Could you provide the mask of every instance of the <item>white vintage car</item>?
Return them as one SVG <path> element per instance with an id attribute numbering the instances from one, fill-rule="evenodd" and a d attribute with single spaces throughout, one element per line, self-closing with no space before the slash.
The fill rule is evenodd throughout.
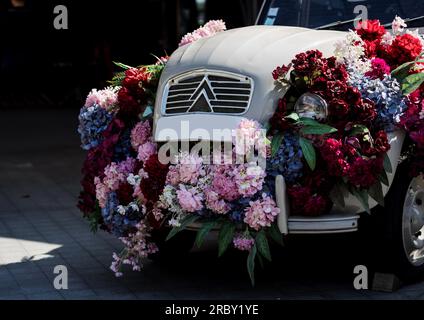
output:
<path id="1" fill-rule="evenodd" d="M 284 11 L 290 1 L 265 1 L 257 25 L 227 31 L 180 48 L 173 53 L 161 77 L 154 114 L 154 138 L 158 143 L 172 139 L 180 141 L 195 140 L 213 136 L 213 129 L 235 129 L 242 118 L 253 119 L 266 124 L 274 112 L 278 99 L 285 93 L 277 90 L 271 74 L 277 65 L 288 64 L 297 53 L 316 48 L 328 56 L 332 56 L 335 42 L 345 37 L 345 30 L 353 27 L 352 21 L 333 23 L 340 15 L 329 14 L 316 17 L 311 9 L 310 17 L 305 17 L 304 6 Z M 391 187 L 383 188 L 386 204 L 385 208 L 380 207 L 374 200 L 370 200 L 369 205 L 373 212 L 372 218 L 366 216 L 359 201 L 349 193 L 345 195 L 346 208 L 334 207 L 327 215 L 316 217 L 295 216 L 290 214 L 283 176 L 276 177 L 277 203 L 281 211 L 278 218 L 278 225 L 282 235 L 301 234 L 322 234 L 354 232 L 361 228 L 368 228 L 385 261 L 385 266 L 406 277 L 418 275 L 424 271 L 424 181 L 421 176 L 411 180 L 398 164 L 405 136 L 401 130 L 389 135 L 391 148 L 388 154 L 393 166 L 393 173 L 387 173 Z M 374 6 L 370 10 L 379 6 L 395 8 L 397 1 L 371 1 Z M 346 5 L 353 19 L 353 1 L 337 1 L 336 7 Z M 312 7 L 325 1 L 304 1 Z M 168 137 L 169 129 L 178 132 L 178 136 Z M 385 14 L 392 19 L 396 13 L 385 10 Z M 413 1 L 405 1 L 405 7 L 413 8 Z M 189 125 L 189 129 L 180 130 L 183 122 Z M 317 27 L 325 24 L 318 30 L 304 27 Z M 370 0 L 358 3 L 368 5 Z M 410 13 L 417 17 L 417 11 Z M 419 10 L 424 15 L 422 5 Z M 297 13 L 303 17 L 298 19 Z"/>

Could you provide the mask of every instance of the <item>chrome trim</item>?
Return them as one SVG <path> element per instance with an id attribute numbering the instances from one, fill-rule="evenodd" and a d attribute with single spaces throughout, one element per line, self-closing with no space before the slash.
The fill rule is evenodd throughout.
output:
<path id="1" fill-rule="evenodd" d="M 205 69 L 196 69 L 174 76 L 167 81 L 164 87 L 161 102 L 161 116 L 171 116 L 185 114 L 207 114 L 230 115 L 235 115 L 240 116 L 245 114 L 250 108 L 254 91 L 254 82 L 252 78 L 248 76 L 225 71 Z M 203 112 L 199 111 L 189 112 L 190 108 L 194 107 L 194 102 L 187 111 L 179 113 L 167 113 L 167 104 L 177 104 L 176 108 L 184 109 L 188 107 L 179 107 L 177 103 L 187 101 L 187 100 L 168 102 L 171 85 L 179 85 L 180 82 L 187 78 L 192 78 L 197 76 L 204 76 L 199 82 L 189 82 L 181 84 L 183 86 L 188 86 L 198 84 L 193 90 L 193 88 L 188 89 L 182 88 L 171 90 L 177 94 L 172 95 L 172 97 L 177 97 L 190 96 L 191 99 L 198 89 L 206 82 L 206 83 L 215 96 L 220 95 L 225 95 L 239 97 L 247 97 L 247 101 L 235 101 L 239 103 L 246 103 L 246 107 L 236 106 L 228 106 L 228 108 L 235 109 L 244 109 L 244 112 L 237 113 L 231 112 L 213 112 L 213 107 L 210 102 L 209 97 L 203 95 L 207 100 L 208 103 L 212 110 L 211 112 Z M 236 79 L 242 84 L 249 84 L 251 88 L 231 88 L 231 90 L 250 90 L 249 94 L 237 93 L 225 94 L 227 93 L 215 93 L 216 88 L 210 82 L 228 84 L 235 83 L 231 81 L 213 81 L 209 80 L 209 76 L 219 76 Z M 236 102 L 233 100 L 226 100 L 222 99 L 217 101 L 227 103 Z M 183 93 L 192 89 L 193 93 Z M 218 108 L 226 108 L 227 106 L 218 106 Z M 224 86 L 222 89 L 226 89 Z"/>

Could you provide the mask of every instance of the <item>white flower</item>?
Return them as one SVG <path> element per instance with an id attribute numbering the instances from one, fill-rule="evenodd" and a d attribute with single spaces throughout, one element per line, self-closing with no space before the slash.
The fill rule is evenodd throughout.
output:
<path id="1" fill-rule="evenodd" d="M 335 49 L 334 53 L 338 63 L 343 63 L 347 65 L 348 71 L 353 72 L 358 72 L 363 74 L 370 70 L 371 66 L 370 60 L 365 58 L 365 54 L 364 43 L 358 34 L 351 30 L 350 30 L 345 39 L 335 43 Z"/>
<path id="2" fill-rule="evenodd" d="M 120 205 L 117 207 L 117 212 L 122 215 L 125 215 L 126 214 L 126 210 L 124 206 Z"/>
<path id="3" fill-rule="evenodd" d="M 133 202 L 131 203 L 129 204 L 131 205 L 129 205 L 133 211 L 139 212 L 139 208 L 137 204 Z"/>
<path id="4" fill-rule="evenodd" d="M 181 225 L 179 220 L 173 218 L 169 220 L 169 226 L 174 227 L 180 227 Z"/>
<path id="5" fill-rule="evenodd" d="M 398 16 L 396 16 L 392 23 L 392 28 L 394 35 L 398 35 L 402 33 L 405 29 L 407 26 L 404 20 Z"/>
<path id="6" fill-rule="evenodd" d="M 127 182 L 131 185 L 134 186 L 138 184 L 140 180 L 140 177 L 131 173 L 127 178 Z"/>
<path id="7" fill-rule="evenodd" d="M 387 32 L 383 35 L 382 40 L 382 42 L 380 42 L 384 45 L 391 45 L 394 40 L 394 36 L 389 32 Z"/>

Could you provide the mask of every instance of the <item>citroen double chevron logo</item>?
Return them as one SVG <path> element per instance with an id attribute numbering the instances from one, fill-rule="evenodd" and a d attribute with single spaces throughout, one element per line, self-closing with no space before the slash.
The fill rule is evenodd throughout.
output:
<path id="1" fill-rule="evenodd" d="M 188 112 L 212 112 L 212 108 L 210 102 L 212 100 L 216 100 L 216 98 L 214 94 L 210 84 L 206 76 L 205 76 L 201 83 L 189 100 L 194 101 Z"/>

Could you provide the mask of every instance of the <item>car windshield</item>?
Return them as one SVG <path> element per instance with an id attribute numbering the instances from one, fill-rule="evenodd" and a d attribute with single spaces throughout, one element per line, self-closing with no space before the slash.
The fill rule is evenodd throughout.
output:
<path id="1" fill-rule="evenodd" d="M 270 0 L 265 2 L 258 20 L 258 24 L 270 25 L 298 26 L 302 27 L 315 28 L 333 23 L 339 21 L 349 21 L 349 23 L 343 23 L 337 26 L 337 30 L 347 30 L 353 28 L 353 22 L 348 20 L 355 19 L 366 8 L 368 15 L 368 19 L 379 19 L 382 24 L 390 23 L 396 15 L 405 18 L 411 18 L 424 16 L 424 5 L 423 0 Z M 421 19 L 407 25 L 411 27 L 420 27 L 424 26 L 424 21 Z"/>

